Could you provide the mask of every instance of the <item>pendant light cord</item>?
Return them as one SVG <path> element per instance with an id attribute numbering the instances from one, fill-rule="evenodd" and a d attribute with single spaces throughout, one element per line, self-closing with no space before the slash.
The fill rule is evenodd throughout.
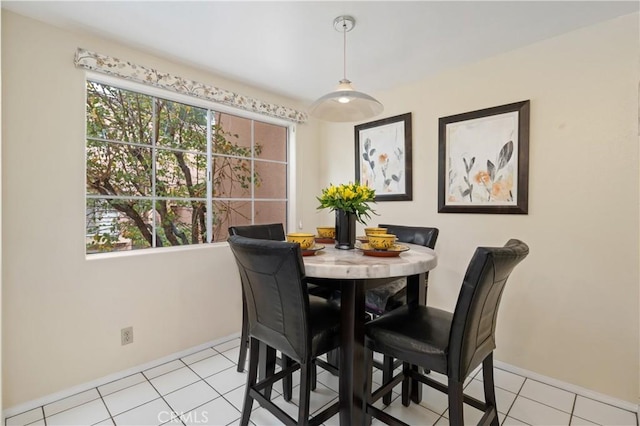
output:
<path id="1" fill-rule="evenodd" d="M 343 23 L 343 79 L 346 80 L 346 37 L 347 27 L 346 20 L 344 20 Z"/>

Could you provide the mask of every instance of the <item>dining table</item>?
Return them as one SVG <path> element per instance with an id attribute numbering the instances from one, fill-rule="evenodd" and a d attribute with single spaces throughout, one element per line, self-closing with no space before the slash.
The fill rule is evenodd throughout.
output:
<path id="1" fill-rule="evenodd" d="M 407 250 L 396 253 L 382 252 L 361 249 L 358 244 L 355 249 L 337 249 L 331 244 L 317 246 L 311 255 L 303 256 L 306 276 L 315 284 L 324 286 L 340 291 L 341 313 L 341 322 L 339 378 L 339 425 L 363 425 L 365 420 L 364 412 L 365 406 L 365 348 L 364 344 L 366 316 L 365 311 L 365 291 L 384 285 L 405 276 L 407 281 L 407 301 L 408 305 L 425 304 L 426 300 L 425 274 L 437 265 L 437 258 L 435 250 L 419 245 L 400 243 Z M 419 400 L 419 386 L 412 386 L 416 393 L 411 396 L 415 400 Z"/>

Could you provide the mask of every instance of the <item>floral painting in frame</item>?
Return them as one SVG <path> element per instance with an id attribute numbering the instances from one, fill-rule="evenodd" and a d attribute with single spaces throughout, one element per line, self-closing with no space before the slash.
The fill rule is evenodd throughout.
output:
<path id="1" fill-rule="evenodd" d="M 412 200 L 412 147 L 411 113 L 404 114 L 355 126 L 355 147 L 356 155 L 355 168 L 357 181 L 375 190 L 376 196 L 375 201 L 405 201 Z"/>
<path id="2" fill-rule="evenodd" d="M 439 120 L 439 171 L 438 212 L 524 214 L 528 213 L 529 100 L 441 118 Z"/>

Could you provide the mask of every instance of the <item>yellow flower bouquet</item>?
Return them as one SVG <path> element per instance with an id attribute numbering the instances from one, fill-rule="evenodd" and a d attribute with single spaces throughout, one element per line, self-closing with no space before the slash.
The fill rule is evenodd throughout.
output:
<path id="1" fill-rule="evenodd" d="M 370 213 L 376 214 L 374 210 L 370 207 L 369 203 L 375 203 L 375 191 L 367 186 L 359 183 L 353 183 L 349 183 L 336 186 L 332 184 L 328 187 L 323 189 L 321 196 L 316 198 L 320 203 L 319 209 L 329 209 L 332 211 L 341 210 L 354 214 L 358 222 L 365 224 L 365 219 L 370 219 Z"/>

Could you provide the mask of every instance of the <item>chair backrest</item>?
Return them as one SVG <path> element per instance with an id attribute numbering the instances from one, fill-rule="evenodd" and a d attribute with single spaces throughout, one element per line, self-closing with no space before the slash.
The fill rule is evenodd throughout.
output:
<path id="1" fill-rule="evenodd" d="M 468 266 L 459 295 L 453 317 L 449 341 L 449 377 L 458 380 L 462 380 L 486 358 L 496 347 L 495 338 L 495 332 L 498 308 L 508 278 L 513 269 L 529 254 L 529 247 L 521 241 L 512 238 L 502 247 L 481 247 L 477 248 Z"/>
<path id="2" fill-rule="evenodd" d="M 246 300 L 246 305 L 249 324 L 249 334 L 298 361 L 307 358 L 311 349 L 311 345 L 308 322 L 309 314 L 309 299 L 307 290 L 304 266 L 299 244 L 277 241 L 250 238 L 232 235 L 228 241 L 237 263 Z"/>
<path id="3" fill-rule="evenodd" d="M 284 228 L 281 223 L 274 223 L 272 224 L 249 225 L 241 226 L 231 226 L 228 230 L 230 235 L 238 235 L 250 238 L 269 240 L 282 241 L 286 239 Z"/>
<path id="4" fill-rule="evenodd" d="M 379 227 L 387 228 L 388 233 L 396 235 L 398 241 L 412 244 L 421 245 L 429 248 L 434 249 L 438 236 L 439 232 L 438 228 L 409 226 L 380 224 Z"/>

